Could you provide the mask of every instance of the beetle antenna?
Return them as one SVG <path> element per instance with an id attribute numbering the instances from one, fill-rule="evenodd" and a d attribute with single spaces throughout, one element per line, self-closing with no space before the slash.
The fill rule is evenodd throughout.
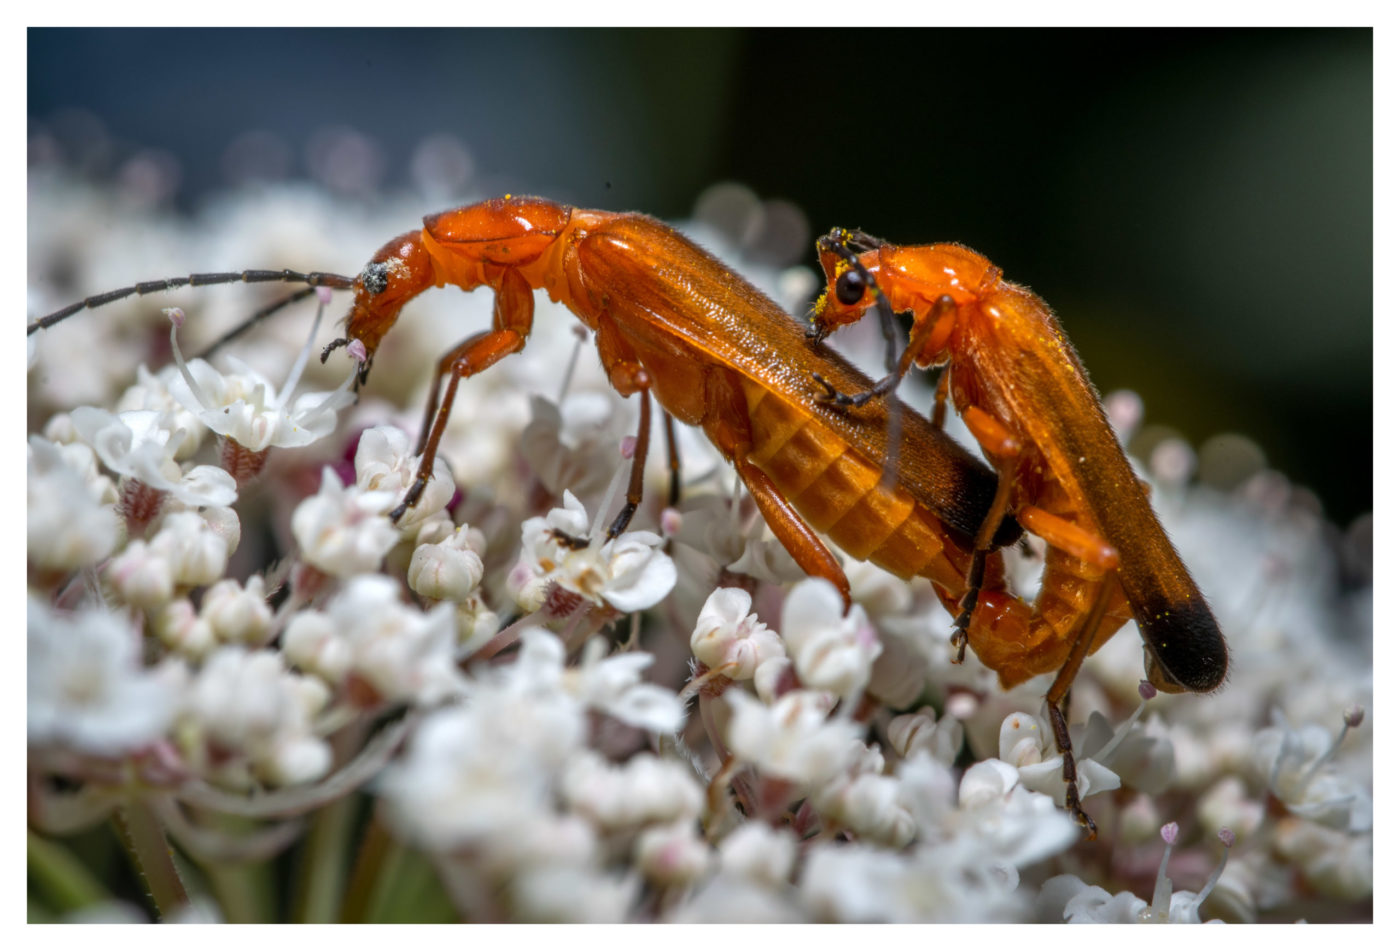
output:
<path id="1" fill-rule="evenodd" d="M 27 335 L 52 326 L 83 309 L 95 309 L 133 295 L 139 296 L 181 288 L 234 283 L 261 283 L 278 282 L 307 284 L 308 288 L 299 295 L 304 296 L 316 287 L 347 289 L 353 286 L 354 278 L 326 272 L 305 273 L 284 269 L 280 270 L 252 270 L 196 274 L 140 283 L 89 297 L 36 320 L 27 326 Z M 269 308 L 265 308 L 244 326 L 240 326 L 232 336 L 237 336 L 258 320 L 301 297 L 294 295 Z"/>

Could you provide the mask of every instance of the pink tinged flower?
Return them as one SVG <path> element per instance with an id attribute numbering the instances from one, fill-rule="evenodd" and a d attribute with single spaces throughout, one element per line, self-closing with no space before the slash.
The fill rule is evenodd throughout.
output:
<path id="1" fill-rule="evenodd" d="M 742 761 L 752 764 L 762 773 L 803 785 L 816 785 L 831 779 L 845 769 L 851 758 L 853 741 L 858 738 L 859 727 L 846 718 L 829 719 L 830 701 L 826 695 L 811 690 L 794 690 L 777 699 L 771 707 L 740 690 L 730 690 L 724 695 L 733 709 L 726 736 L 731 749 Z"/>
<path id="2" fill-rule="evenodd" d="M 158 609 L 170 601 L 175 593 L 174 570 L 166 554 L 153 548 L 145 541 L 137 540 L 131 542 L 117 555 L 108 562 L 103 571 L 103 578 L 112 591 L 123 603 L 148 611 Z"/>
<path id="3" fill-rule="evenodd" d="M 344 577 L 377 570 L 384 557 L 398 541 L 399 533 L 385 514 L 395 502 L 393 493 L 380 491 L 365 491 L 356 486 L 344 487 L 332 468 L 328 466 L 323 469 L 321 486 L 317 494 L 302 501 L 293 513 L 292 530 L 307 562 L 330 575 Z"/>
<path id="4" fill-rule="evenodd" d="M 178 678 L 144 668 L 140 656 L 140 636 L 121 617 L 99 610 L 86 610 L 70 615 L 55 612 L 33 598 L 28 603 L 27 670 L 27 724 L 29 745 L 65 748 L 99 756 L 120 756 L 161 740 L 173 722 L 179 695 Z"/>
<path id="5" fill-rule="evenodd" d="M 756 614 L 748 613 L 753 600 L 748 592 L 738 588 L 715 589 L 703 605 L 690 638 L 691 648 L 697 659 L 712 671 L 720 673 L 732 680 L 751 680 L 758 665 L 767 659 L 785 657 L 784 645 L 777 634 L 759 621 Z"/>
<path id="6" fill-rule="evenodd" d="M 810 578 L 794 586 L 783 606 L 781 630 L 799 678 L 806 687 L 833 692 L 843 698 L 856 697 L 869 681 L 873 662 L 881 651 L 881 645 L 861 606 L 853 606 L 848 615 L 843 616 L 844 604 L 839 593 L 829 580 Z"/>
<path id="7" fill-rule="evenodd" d="M 339 688 L 363 691 L 368 688 L 373 701 L 435 703 L 461 692 L 463 682 L 454 664 L 455 630 L 451 605 L 440 605 L 426 613 L 401 601 L 397 584 L 385 576 L 365 575 L 353 578 L 327 604 L 324 612 L 300 612 L 288 625 L 283 638 L 283 652 L 289 661 Z"/>
<path id="8" fill-rule="evenodd" d="M 510 578 L 519 603 L 530 610 L 538 610 L 551 584 L 577 595 L 597 606 L 607 605 L 622 613 L 644 610 L 656 604 L 673 589 L 677 577 L 674 563 L 661 549 L 664 540 L 652 532 L 627 532 L 606 543 L 598 526 L 590 529 L 587 514 L 581 503 L 568 491 L 564 492 L 564 506 L 551 510 L 546 516 L 528 519 L 522 526 L 522 555 Z M 589 538 L 588 545 L 577 547 L 561 536 L 576 539 Z"/>
<path id="9" fill-rule="evenodd" d="M 636 754 L 620 765 L 614 765 L 592 750 L 584 750 L 571 759 L 561 778 L 560 787 L 563 800 L 570 809 L 606 831 L 618 831 L 658 823 L 691 822 L 699 816 L 705 796 L 690 768 L 676 761 L 662 759 L 650 754 Z"/>
<path id="10" fill-rule="evenodd" d="M 80 471 L 69 464 L 70 452 L 38 436 L 31 436 L 29 442 L 27 485 L 27 555 L 30 562 L 41 568 L 65 571 L 96 563 L 110 555 L 117 545 L 120 529 L 119 520 L 113 507 L 94 497 L 89 482 Z"/>
<path id="11" fill-rule="evenodd" d="M 721 871 L 772 886 L 787 886 L 797 857 L 797 840 L 787 828 L 773 828 L 759 822 L 744 822 L 732 831 L 719 843 L 718 852 Z"/>
<path id="12" fill-rule="evenodd" d="M 485 547 L 485 541 L 480 532 L 462 524 L 446 540 L 432 544 L 421 544 L 414 550 L 408 571 L 407 578 L 410 588 L 423 597 L 441 601 L 464 602 L 475 592 L 482 578 L 484 570 L 481 554 Z"/>
<path id="13" fill-rule="evenodd" d="M 353 368 L 344 381 L 334 392 L 307 392 L 292 398 L 311 351 L 320 319 L 320 310 L 309 336 L 280 392 L 263 376 L 233 356 L 225 358 L 234 371 L 223 375 L 202 359 L 186 362 L 177 341 L 178 322 L 172 322 L 171 340 L 175 362 L 182 378 L 170 383 L 172 397 L 212 431 L 255 453 L 275 447 L 294 448 L 308 445 L 334 431 L 337 412 L 355 401 L 351 388 L 358 368 Z"/>
<path id="14" fill-rule="evenodd" d="M 361 434 L 355 453 L 356 487 L 368 493 L 388 493 L 395 506 L 416 480 L 420 457 L 412 453 L 408 435 L 401 429 L 391 426 L 375 426 Z M 427 521 L 442 512 L 450 502 L 456 490 L 453 478 L 445 460 L 440 454 L 434 461 L 433 474 L 417 503 L 402 516 L 396 527 L 401 534 L 409 535 Z"/>
<path id="15" fill-rule="evenodd" d="M 634 849 L 634 858 L 638 868 L 652 883 L 663 888 L 689 885 L 702 877 L 712 865 L 713 855 L 707 843 L 698 835 L 695 822 L 687 820 L 676 824 L 648 828 L 638 836 Z"/>
<path id="16" fill-rule="evenodd" d="M 251 779 L 278 786 L 310 782 L 326 774 L 333 760 L 329 746 L 315 733 L 314 720 L 330 700 L 327 690 L 315 680 L 287 671 L 277 653 L 227 646 L 217 649 L 199 671 L 183 702 L 186 742 L 200 738 L 211 755 L 210 770 L 239 786 Z"/>

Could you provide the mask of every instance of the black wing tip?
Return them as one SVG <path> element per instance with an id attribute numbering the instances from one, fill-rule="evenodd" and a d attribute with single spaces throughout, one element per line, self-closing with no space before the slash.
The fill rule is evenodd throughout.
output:
<path id="1" fill-rule="evenodd" d="M 1138 621 L 1144 643 L 1162 673 L 1186 690 L 1196 693 L 1210 693 L 1220 688 L 1226 680 L 1229 664 L 1226 642 L 1213 615 L 1205 601 L 1199 596 L 1193 599 L 1175 602 L 1161 600 L 1139 606 Z"/>

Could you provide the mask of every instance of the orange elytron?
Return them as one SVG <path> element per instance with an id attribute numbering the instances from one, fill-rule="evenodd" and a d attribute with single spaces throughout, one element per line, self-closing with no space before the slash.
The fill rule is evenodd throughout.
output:
<path id="1" fill-rule="evenodd" d="M 1143 638 L 1147 679 L 1161 691 L 1209 692 L 1222 685 L 1228 665 L 1226 644 L 1209 607 L 1164 532 L 1103 413 L 1100 401 L 1075 351 L 1048 306 L 1028 290 L 1002 280 L 1001 271 L 978 253 L 959 245 L 893 246 L 859 232 L 836 229 L 819 240 L 818 250 L 828 283 L 814 306 L 812 335 L 817 339 L 861 317 L 873 305 L 891 323 L 895 312 L 912 312 L 910 342 L 889 374 L 870 389 L 856 392 L 828 379 L 822 398 L 840 405 L 862 405 L 874 395 L 891 391 L 912 365 L 945 367 L 938 388 L 940 408 L 947 395 L 999 474 L 999 491 L 986 525 L 998 525 L 1006 513 L 1049 545 L 1041 591 L 1030 614 L 976 577 L 982 555 L 992 544 L 987 530 L 980 534 L 953 640 L 961 652 L 968 644 L 1008 687 L 1039 673 L 1060 672 L 1046 697 L 1069 771 L 1068 736 L 1058 710 L 1084 657 L 1107 641 L 1130 616 L 1136 618 Z"/>

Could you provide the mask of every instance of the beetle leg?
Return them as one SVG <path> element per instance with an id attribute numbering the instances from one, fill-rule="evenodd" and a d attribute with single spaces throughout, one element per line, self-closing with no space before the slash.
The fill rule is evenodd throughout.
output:
<path id="1" fill-rule="evenodd" d="M 955 663 L 964 661 L 968 640 L 968 631 L 985 579 L 985 564 L 992 547 L 992 541 L 1009 507 L 1015 482 L 1014 473 L 1022 448 L 1019 438 L 999 421 L 975 406 L 969 406 L 963 414 L 963 419 L 973 436 L 995 462 L 998 475 L 997 489 L 991 506 L 977 534 L 966 580 L 966 588 L 959 605 L 960 610 L 955 619 L 951 641 L 957 651 Z"/>
<path id="2" fill-rule="evenodd" d="M 934 427 L 941 431 L 945 428 L 947 405 L 950 393 L 950 380 L 949 365 L 946 363 L 933 367 L 930 372 L 935 376 L 935 392 L 931 420 Z"/>
<path id="3" fill-rule="evenodd" d="M 606 540 L 612 540 L 621 534 L 627 527 L 639 506 L 642 496 L 645 462 L 649 446 L 650 426 L 650 398 L 645 389 L 640 395 L 638 432 L 634 446 L 630 477 L 625 502 L 606 533 Z"/>
<path id="4" fill-rule="evenodd" d="M 429 394 L 417 450 L 421 457 L 415 479 L 402 501 L 390 514 L 391 521 L 397 522 L 420 497 L 432 475 L 434 460 L 447 423 L 460 379 L 474 375 L 491 366 L 502 358 L 523 348 L 532 328 L 534 301 L 533 290 L 517 270 L 505 270 L 495 289 L 495 303 L 492 329 L 472 336 L 461 342 L 440 359 Z M 443 375 L 449 378 L 439 403 L 439 391 Z"/>
<path id="5" fill-rule="evenodd" d="M 450 372 L 440 405 L 437 405 L 436 384 L 430 393 L 428 418 L 432 420 L 432 425 L 425 438 L 420 436 L 421 458 L 415 479 L 402 501 L 390 514 L 390 520 L 396 522 L 418 501 L 431 478 L 436 453 L 444 432 L 460 380 L 478 373 L 494 364 L 502 358 L 523 348 L 526 337 L 515 330 L 494 330 L 483 332 L 466 340 L 443 358 L 439 365 L 440 375 L 446 367 Z"/>
<path id="6" fill-rule="evenodd" d="M 663 409 L 662 414 L 667 453 L 669 477 L 668 506 L 674 509 L 679 505 L 681 486 L 681 463 L 675 431 L 674 418 L 669 412 Z"/>
<path id="7" fill-rule="evenodd" d="M 1094 634 L 1103 618 L 1109 601 L 1109 584 L 1101 581 L 1094 605 L 1078 628 L 1070 653 L 1046 695 L 1048 713 L 1057 746 L 1063 757 L 1062 777 L 1066 785 L 1065 807 L 1085 829 L 1087 838 L 1096 839 L 1096 825 L 1082 808 L 1077 789 L 1077 772 L 1068 725 L 1062 703 L 1067 707 L 1070 687 L 1094 640 Z"/>
<path id="8" fill-rule="evenodd" d="M 621 534 L 630 522 L 641 502 L 643 489 L 645 462 L 649 448 L 650 430 L 650 403 L 651 377 L 622 337 L 614 321 L 605 314 L 599 317 L 596 332 L 596 343 L 600 359 L 613 387 L 624 396 L 639 393 L 640 399 L 638 432 L 634 446 L 631 471 L 625 502 L 608 529 L 606 539 L 610 540 Z"/>

